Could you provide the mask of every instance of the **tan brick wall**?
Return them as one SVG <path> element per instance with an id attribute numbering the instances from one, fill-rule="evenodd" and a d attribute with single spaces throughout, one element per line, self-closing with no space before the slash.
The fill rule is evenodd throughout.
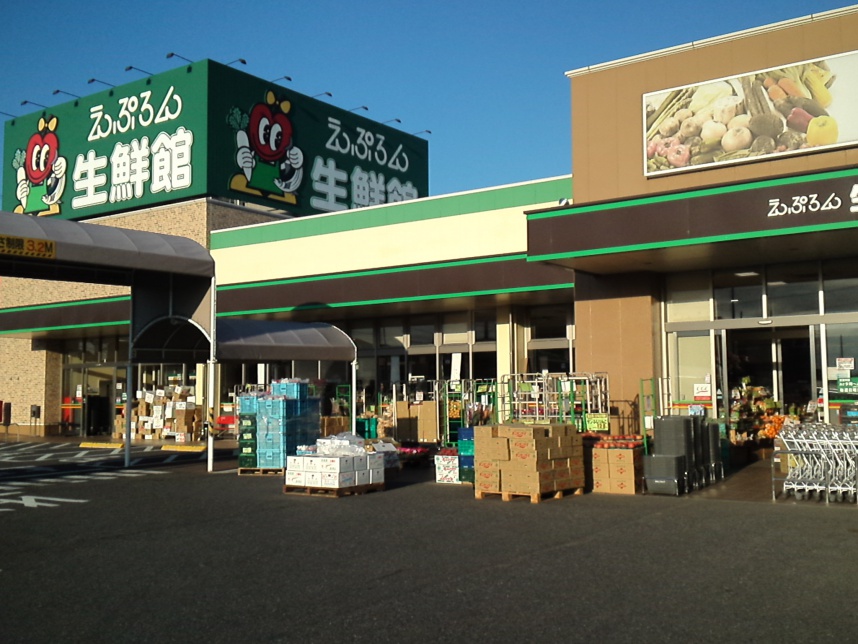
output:
<path id="1" fill-rule="evenodd" d="M 281 219 L 279 215 L 204 199 L 153 208 L 91 220 L 86 223 L 126 229 L 182 236 L 208 247 L 210 231 Z M 5 308 L 30 305 L 127 295 L 131 291 L 126 287 L 106 285 L 0 277 L 0 308 Z"/>
<path id="2" fill-rule="evenodd" d="M 48 408 L 45 397 L 46 371 L 48 352 L 43 349 L 33 350 L 33 339 L 0 338 L 0 396 L 0 400 L 12 403 L 12 415 L 11 422 L 19 426 L 10 429 L 10 433 L 30 434 L 30 405 L 38 405 L 42 406 L 43 418 L 34 433 L 39 436 L 42 432 L 41 423 L 46 422 L 45 413 Z M 54 422 L 58 421 L 59 411 L 58 400 L 51 410 Z M 52 370 L 55 365 L 52 359 Z"/>
<path id="3" fill-rule="evenodd" d="M 43 435 L 45 426 L 59 423 L 61 419 L 62 379 L 62 354 L 49 350 L 50 342 L 27 339 L 0 337 L 0 399 L 13 404 L 13 433 L 25 435 L 30 432 L 30 405 L 36 404 L 42 406 L 42 417 L 33 433 Z M 192 201 L 91 220 L 86 223 L 142 231 L 182 236 L 209 247 L 210 231 L 280 219 L 280 215 L 206 199 Z M 0 308 L 4 308 L 126 295 L 131 291 L 126 287 L 68 282 L 0 277 Z"/>
<path id="4" fill-rule="evenodd" d="M 209 206 L 209 221 L 210 225 L 209 232 L 236 227 L 256 224 L 283 219 L 281 214 L 258 210 L 215 201 L 210 201 Z"/>

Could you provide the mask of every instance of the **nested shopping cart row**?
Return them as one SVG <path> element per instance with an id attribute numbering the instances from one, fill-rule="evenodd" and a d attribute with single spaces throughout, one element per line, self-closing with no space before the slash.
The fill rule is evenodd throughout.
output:
<path id="1" fill-rule="evenodd" d="M 780 452 L 781 464 L 786 463 L 786 476 L 782 479 L 784 496 L 793 496 L 797 499 L 815 498 L 819 500 L 856 502 L 858 498 L 858 430 L 850 426 L 833 425 L 820 423 L 804 423 L 799 426 L 784 428 L 779 435 L 786 449 Z M 777 478 L 773 462 L 773 498 L 777 498 Z"/>

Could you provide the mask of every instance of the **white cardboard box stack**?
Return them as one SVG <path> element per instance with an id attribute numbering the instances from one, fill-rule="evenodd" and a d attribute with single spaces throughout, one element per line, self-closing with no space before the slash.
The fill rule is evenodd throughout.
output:
<path id="1" fill-rule="evenodd" d="M 384 456 L 379 453 L 368 453 L 364 455 L 348 456 L 328 456 L 316 455 L 288 456 L 286 464 L 285 485 L 299 487 L 336 489 L 373 484 L 384 483 Z"/>

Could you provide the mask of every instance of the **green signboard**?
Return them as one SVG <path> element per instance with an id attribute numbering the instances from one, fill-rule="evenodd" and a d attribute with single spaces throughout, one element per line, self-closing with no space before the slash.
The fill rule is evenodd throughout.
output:
<path id="1" fill-rule="evenodd" d="M 837 389 L 838 393 L 858 394 L 858 378 L 837 378 Z"/>
<path id="2" fill-rule="evenodd" d="M 254 203 L 300 215 L 328 212 L 411 199 L 428 195 L 428 145 L 426 141 L 215 62 L 201 61 L 6 122 L 3 164 L 3 210 L 36 215 L 80 219 L 196 197 L 208 196 Z"/>
<path id="3" fill-rule="evenodd" d="M 206 74 L 179 69 L 153 76 L 9 121 L 5 126 L 3 174 L 3 210 L 68 219 L 77 219 L 205 194 L 206 154 Z"/>
<path id="4" fill-rule="evenodd" d="M 610 432 L 610 419 L 608 414 L 602 413 L 589 413 L 586 417 L 586 430 L 593 432 Z"/>

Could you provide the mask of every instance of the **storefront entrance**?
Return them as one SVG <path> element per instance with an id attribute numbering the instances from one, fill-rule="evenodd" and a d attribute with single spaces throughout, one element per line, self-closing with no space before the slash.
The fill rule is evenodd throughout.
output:
<path id="1" fill-rule="evenodd" d="M 88 436 L 109 435 L 113 430 L 115 414 L 122 412 L 126 398 L 126 368 L 115 366 L 95 366 L 93 367 L 73 367 L 65 370 L 61 428 L 62 434 Z"/>
<path id="2" fill-rule="evenodd" d="M 720 396 L 719 402 L 735 425 L 740 424 L 750 430 L 759 424 L 759 414 L 765 410 L 806 420 L 816 420 L 818 391 L 822 385 L 821 356 L 818 325 L 804 327 L 781 327 L 761 329 L 727 329 L 716 332 L 716 362 L 719 391 L 728 393 L 726 397 Z"/>

